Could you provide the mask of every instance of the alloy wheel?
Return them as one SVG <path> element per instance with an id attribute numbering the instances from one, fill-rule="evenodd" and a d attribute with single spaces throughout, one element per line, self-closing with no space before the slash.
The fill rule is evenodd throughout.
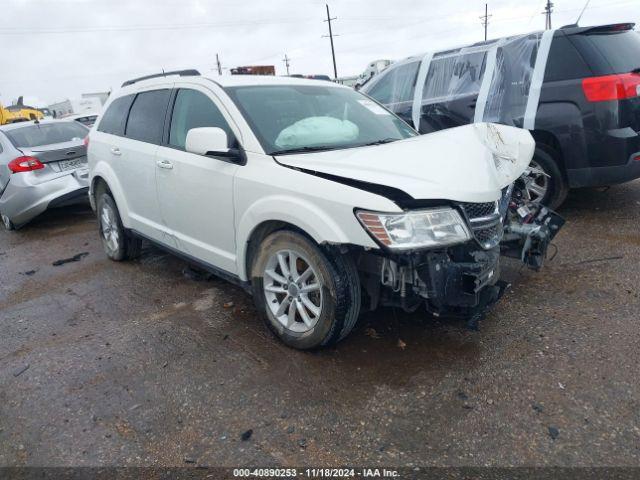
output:
<path id="1" fill-rule="evenodd" d="M 323 297 L 321 280 L 315 269 L 303 255 L 290 249 L 278 251 L 270 257 L 266 264 L 263 277 L 263 288 L 266 302 L 271 312 L 278 322 L 291 331 L 298 333 L 303 333 L 312 329 L 317 323 L 322 311 Z"/>
<path id="2" fill-rule="evenodd" d="M 1 216 L 2 222 L 6 230 L 12 230 L 13 226 L 11 221 L 7 215 L 3 214 Z"/>
<path id="3" fill-rule="evenodd" d="M 113 252 L 117 251 L 119 244 L 119 233 L 115 213 L 109 204 L 105 203 L 102 206 L 100 218 L 100 226 L 102 235 L 108 249 Z"/>
<path id="4" fill-rule="evenodd" d="M 524 184 L 523 194 L 526 200 L 534 202 L 541 202 L 545 197 L 549 189 L 550 177 L 538 163 L 534 160 L 532 160 L 522 177 Z"/>

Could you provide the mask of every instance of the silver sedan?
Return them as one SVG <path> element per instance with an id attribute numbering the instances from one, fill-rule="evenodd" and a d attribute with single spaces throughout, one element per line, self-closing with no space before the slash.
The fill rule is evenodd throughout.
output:
<path id="1" fill-rule="evenodd" d="M 0 215 L 4 227 L 10 230 L 24 225 L 49 208 L 64 206 L 88 201 L 88 177 L 85 138 L 90 130 L 76 121 L 53 120 L 37 122 L 26 122 L 0 126 Z"/>

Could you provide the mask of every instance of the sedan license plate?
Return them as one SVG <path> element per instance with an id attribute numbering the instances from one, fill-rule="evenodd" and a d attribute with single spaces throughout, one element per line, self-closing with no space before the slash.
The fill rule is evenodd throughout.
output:
<path id="1" fill-rule="evenodd" d="M 60 170 L 63 171 L 74 170 L 78 168 L 86 166 L 86 159 L 82 158 L 77 158 L 75 159 L 63 160 L 59 162 Z"/>

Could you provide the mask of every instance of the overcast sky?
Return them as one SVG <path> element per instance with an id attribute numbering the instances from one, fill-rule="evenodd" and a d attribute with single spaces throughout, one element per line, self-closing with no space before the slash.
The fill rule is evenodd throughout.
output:
<path id="1" fill-rule="evenodd" d="M 114 90 L 126 79 L 159 71 L 195 67 L 204 74 L 215 75 L 215 54 L 219 53 L 226 75 L 230 67 L 261 64 L 275 65 L 277 74 L 286 74 L 283 57 L 286 53 L 291 60 L 290 73 L 333 75 L 329 40 L 321 37 L 327 33 L 325 2 L 320 0 L 62 0 L 0 0 L 0 103 L 9 104 L 20 95 L 41 106 L 68 98 L 78 98 L 82 92 Z M 485 0 L 331 0 L 329 4 L 334 21 L 335 46 L 339 76 L 359 74 L 371 60 L 382 58 L 398 59 L 425 51 L 483 40 L 483 29 L 479 16 L 484 14 Z M 543 9 L 547 0 L 489 0 L 489 38 L 544 29 Z M 591 0 L 580 25 L 622 22 L 640 22 L 640 0 Z M 554 0 L 553 27 L 574 23 L 586 0 Z"/>

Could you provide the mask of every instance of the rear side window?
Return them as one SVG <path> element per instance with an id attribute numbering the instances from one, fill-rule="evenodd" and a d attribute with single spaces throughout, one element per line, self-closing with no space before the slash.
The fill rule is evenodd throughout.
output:
<path id="1" fill-rule="evenodd" d="M 603 33 L 581 34 L 572 35 L 571 40 L 589 64 L 595 75 L 602 75 L 628 73 L 640 67 L 640 34 L 634 30 L 620 33 Z"/>
<path id="2" fill-rule="evenodd" d="M 576 49 L 568 38 L 564 36 L 555 36 L 552 41 L 546 66 L 544 82 L 568 80 L 588 77 L 592 75 L 591 71 L 580 54 Z"/>
<path id="3" fill-rule="evenodd" d="M 97 130 L 101 132 L 123 136 L 128 112 L 135 95 L 128 95 L 116 99 L 111 103 L 103 115 Z"/>
<path id="4" fill-rule="evenodd" d="M 136 97 L 131 107 L 126 125 L 125 136 L 129 138 L 149 143 L 157 144 L 161 143 L 164 120 L 169 99 L 170 93 L 169 89 L 163 89 L 139 93 Z"/>
<path id="5" fill-rule="evenodd" d="M 420 61 L 416 61 L 393 68 L 386 73 L 367 93 L 369 96 L 386 105 L 391 105 L 403 102 L 412 101 L 415 88 L 415 84 Z"/>
<path id="6" fill-rule="evenodd" d="M 221 128 L 226 132 L 229 143 L 233 140 L 234 136 L 222 114 L 213 102 L 204 94 L 198 91 L 189 89 L 180 89 L 177 94 L 172 114 L 171 124 L 169 136 L 169 145 L 183 149 L 185 148 L 186 138 L 187 134 L 190 129 L 202 127 L 217 127 Z"/>
<path id="7" fill-rule="evenodd" d="M 481 85 L 486 63 L 486 51 L 479 51 L 445 56 L 441 58 L 433 58 L 424 84 L 423 95 L 423 100 L 436 99 L 444 97 L 453 97 L 478 94 Z"/>

